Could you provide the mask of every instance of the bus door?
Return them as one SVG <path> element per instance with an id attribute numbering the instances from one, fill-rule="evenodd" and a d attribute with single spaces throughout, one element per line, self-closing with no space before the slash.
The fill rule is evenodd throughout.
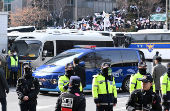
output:
<path id="1" fill-rule="evenodd" d="M 44 44 L 42 54 L 42 63 L 39 65 L 41 65 L 51 59 L 54 55 L 54 42 L 52 41 L 46 41 Z"/>
<path id="2" fill-rule="evenodd" d="M 130 44 L 130 37 L 124 36 L 114 36 L 113 38 L 115 47 L 128 47 Z"/>

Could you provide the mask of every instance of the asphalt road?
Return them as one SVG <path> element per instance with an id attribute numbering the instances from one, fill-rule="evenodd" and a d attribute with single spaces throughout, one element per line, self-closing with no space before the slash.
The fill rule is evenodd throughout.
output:
<path id="1" fill-rule="evenodd" d="M 54 111 L 56 102 L 59 95 L 59 94 L 55 92 L 51 92 L 47 94 L 41 94 L 41 92 L 38 96 L 38 100 L 37 111 Z M 18 101 L 19 101 L 14 87 L 10 88 L 10 91 L 8 95 L 7 96 L 7 111 L 20 111 L 19 104 L 18 106 Z M 125 109 L 125 105 L 129 96 L 129 93 L 127 92 L 122 92 L 122 91 L 118 89 L 118 103 L 116 107 L 114 107 L 114 111 L 126 111 Z M 96 111 L 96 107 L 93 100 L 92 95 L 90 91 L 86 91 L 88 92 L 85 92 L 86 102 L 86 111 Z"/>

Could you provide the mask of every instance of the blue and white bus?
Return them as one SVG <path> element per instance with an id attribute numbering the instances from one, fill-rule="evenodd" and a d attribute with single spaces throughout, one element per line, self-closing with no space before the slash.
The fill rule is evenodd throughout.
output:
<path id="1" fill-rule="evenodd" d="M 79 32 L 75 30 L 56 30 L 51 29 L 47 30 L 38 30 L 34 32 L 28 33 L 23 34 L 16 38 L 12 46 L 12 49 L 14 49 L 17 51 L 20 62 L 24 62 L 28 61 L 31 62 L 31 66 L 35 69 L 43 64 L 55 56 L 66 50 L 71 49 L 75 46 L 73 45 L 95 45 L 99 47 L 113 47 L 113 40 L 111 37 L 107 36 L 103 36 L 98 33 L 92 32 Z"/>
<path id="2" fill-rule="evenodd" d="M 92 79 L 95 74 L 99 73 L 101 66 L 102 62 L 107 62 L 111 63 L 112 73 L 115 78 L 116 86 L 117 88 L 121 88 L 125 91 L 129 91 L 129 79 L 131 75 L 132 74 L 136 73 L 138 69 L 138 62 L 143 61 L 145 61 L 145 58 L 143 52 L 136 49 L 123 48 L 105 47 L 97 47 L 92 49 L 88 48 L 84 48 L 72 49 L 65 51 L 54 57 L 41 66 L 36 69 L 32 75 L 39 79 L 40 83 L 40 92 L 45 93 L 52 91 L 60 92 L 59 88 L 58 87 L 58 78 L 60 75 L 64 75 L 65 71 L 65 65 L 68 63 L 73 63 L 73 59 L 77 56 L 80 60 L 80 65 L 84 63 L 85 63 L 86 77 L 86 86 L 84 90 L 91 90 L 92 88 Z"/>
<path id="3" fill-rule="evenodd" d="M 156 53 L 156 51 L 159 51 L 159 53 L 162 58 L 163 62 L 170 62 L 170 58 L 169 54 L 170 50 L 170 31 L 161 29 L 152 29 L 148 30 L 142 30 L 138 32 L 134 32 L 128 33 L 125 34 L 125 38 L 129 38 L 127 39 L 129 44 L 126 44 L 126 47 L 130 48 L 134 48 L 139 49 L 143 52 L 147 61 L 152 61 L 153 57 Z"/>

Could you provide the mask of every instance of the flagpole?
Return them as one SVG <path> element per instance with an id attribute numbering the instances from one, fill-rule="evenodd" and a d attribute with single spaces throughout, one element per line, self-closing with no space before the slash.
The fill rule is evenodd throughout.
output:
<path id="1" fill-rule="evenodd" d="M 168 0 L 166 0 L 166 28 L 168 31 Z"/>
<path id="2" fill-rule="evenodd" d="M 75 0 L 75 29 L 77 29 L 77 0 Z"/>

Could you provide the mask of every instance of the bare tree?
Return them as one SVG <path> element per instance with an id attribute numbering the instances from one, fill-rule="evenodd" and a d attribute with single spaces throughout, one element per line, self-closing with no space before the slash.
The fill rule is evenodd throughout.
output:
<path id="1" fill-rule="evenodd" d="M 58 18 L 62 18 L 65 11 L 66 12 L 68 10 L 67 7 L 67 2 L 71 0 L 55 0 L 53 4 L 53 13 L 54 15 L 60 17 Z"/>
<path id="2" fill-rule="evenodd" d="M 47 15 L 49 15 L 49 12 L 47 10 L 38 8 L 39 7 L 26 7 L 22 9 L 17 8 L 15 12 L 13 13 L 11 13 L 11 26 L 22 26 L 26 25 L 24 26 L 31 25 L 35 25 L 36 22 L 42 21 L 42 20 L 47 18 Z"/>
<path id="3" fill-rule="evenodd" d="M 116 3 L 117 8 L 122 10 L 125 9 L 126 9 L 127 5 L 127 0 L 117 0 Z"/>
<path id="4" fill-rule="evenodd" d="M 160 4 L 161 6 L 160 1 L 162 0 L 129 0 L 129 6 L 132 5 L 137 6 L 137 8 L 142 16 L 144 17 L 148 17 L 152 14 L 156 12 L 156 9 Z"/>

